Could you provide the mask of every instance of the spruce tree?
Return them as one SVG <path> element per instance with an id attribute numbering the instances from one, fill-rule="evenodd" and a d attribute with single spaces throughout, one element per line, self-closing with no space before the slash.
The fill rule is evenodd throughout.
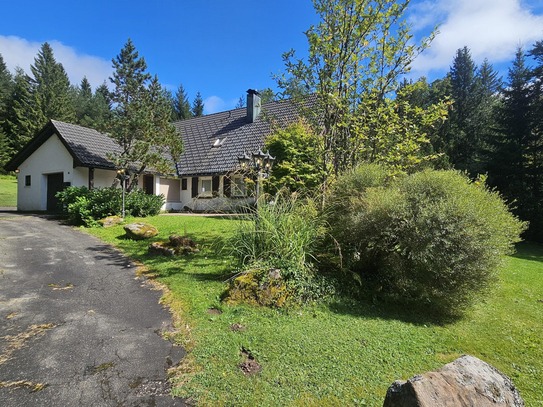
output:
<path id="1" fill-rule="evenodd" d="M 36 133 L 44 124 L 39 120 L 44 116 L 38 111 L 32 91 L 30 79 L 21 68 L 16 68 L 12 90 L 7 104 L 6 113 L 6 119 L 4 125 L 4 130 L 10 147 L 13 153 L 17 153 Z"/>
<path id="2" fill-rule="evenodd" d="M 488 165 L 489 173 L 489 180 L 492 185 L 498 188 L 502 195 L 511 203 L 516 201 L 517 213 L 523 220 L 529 220 L 530 216 L 528 207 L 532 196 L 527 176 L 527 171 L 530 164 L 527 151 L 530 141 L 532 129 L 532 91 L 529 86 L 531 79 L 531 73 L 526 64 L 526 56 L 522 49 L 518 49 L 513 64 L 508 73 L 507 81 L 502 91 L 503 99 L 502 103 L 498 110 L 497 121 L 498 132 L 491 142 L 492 152 L 490 161 Z"/>
<path id="3" fill-rule="evenodd" d="M 70 83 L 67 75 L 62 65 L 55 60 L 51 46 L 46 42 L 42 46 L 30 68 L 32 75 L 30 78 L 31 89 L 38 116 L 38 127 L 42 127 L 51 119 L 69 122 L 73 122 L 75 118 L 75 113 L 70 92 Z"/>
<path id="4" fill-rule="evenodd" d="M 193 117 L 198 117 L 203 116 L 204 107 L 204 103 L 201 95 L 198 91 L 193 102 L 192 109 L 191 108 Z"/>
<path id="5" fill-rule="evenodd" d="M 11 91 L 13 83 L 11 74 L 7 68 L 3 59 L 2 55 L 0 53 L 0 126 L 1 126 L 5 117 L 7 104 Z"/>
<path id="6" fill-rule="evenodd" d="M 191 106 L 188 97 L 182 84 L 180 84 L 175 94 L 174 101 L 174 108 L 175 116 L 177 120 L 183 120 L 192 117 Z"/>

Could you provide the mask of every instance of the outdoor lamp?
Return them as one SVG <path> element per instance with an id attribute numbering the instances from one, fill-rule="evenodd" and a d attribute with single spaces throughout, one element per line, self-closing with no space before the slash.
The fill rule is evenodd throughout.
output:
<path id="1" fill-rule="evenodd" d="M 246 169 L 251 161 L 251 159 L 248 155 L 248 154 L 244 152 L 243 155 L 238 157 L 238 159 L 240 166 L 244 169 Z"/>

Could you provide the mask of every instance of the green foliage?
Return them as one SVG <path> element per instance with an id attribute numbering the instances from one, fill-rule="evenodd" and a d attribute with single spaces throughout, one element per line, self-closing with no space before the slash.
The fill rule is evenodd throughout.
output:
<path id="1" fill-rule="evenodd" d="M 174 112 L 175 120 L 184 120 L 192 117 L 191 106 L 188 97 L 184 88 L 182 84 L 180 84 L 175 94 L 175 97 L 173 101 L 173 108 Z"/>
<path id="2" fill-rule="evenodd" d="M 289 289 L 293 290 L 295 298 L 300 301 L 316 299 L 320 292 L 322 281 L 315 274 L 315 254 L 326 231 L 317 210 L 314 202 L 308 199 L 302 200 L 295 195 L 277 194 L 272 204 L 266 204 L 262 198 L 254 212 L 254 219 L 240 222 L 232 237 L 227 243 L 229 253 L 237 259 L 238 265 L 243 271 L 267 268 L 280 270 L 281 278 L 285 280 Z"/>
<path id="3" fill-rule="evenodd" d="M 97 188 L 90 190 L 85 187 L 77 187 L 71 186 L 56 194 L 58 199 L 70 221 L 75 224 L 82 224 L 86 226 L 93 226 L 97 225 L 97 221 L 108 216 L 120 214 L 122 207 L 122 191 L 118 188 Z M 149 216 L 153 216 L 159 213 L 160 209 L 164 202 L 164 196 L 147 195 L 141 190 L 136 189 L 125 195 L 125 211 L 128 216 L 137 216 L 142 217 Z"/>
<path id="4" fill-rule="evenodd" d="M 198 117 L 203 116 L 204 106 L 203 98 L 202 97 L 200 92 L 197 92 L 191 109 L 193 118 L 194 117 Z"/>
<path id="5" fill-rule="evenodd" d="M 125 209 L 131 216 L 142 217 L 153 216 L 158 214 L 164 204 L 165 200 L 163 195 L 154 195 L 146 194 L 142 189 L 135 189 L 126 195 Z"/>
<path id="6" fill-rule="evenodd" d="M 291 191 L 313 191 L 318 189 L 324 177 L 323 170 L 320 166 L 319 159 L 323 147 L 321 139 L 313 133 L 312 128 L 300 120 L 296 123 L 290 125 L 285 128 L 278 129 L 265 140 L 265 147 L 276 160 L 271 175 L 267 180 L 267 184 L 271 190 L 278 191 L 286 188 Z"/>
<path id="7" fill-rule="evenodd" d="M 408 176 L 402 176 L 384 183 L 383 173 L 373 168 L 357 170 L 363 177 L 359 185 L 366 188 L 354 192 L 347 204 L 340 200 L 333 233 L 337 238 L 343 251 L 346 266 L 360 276 L 364 284 L 372 293 L 398 302 L 429 306 L 438 315 L 451 316 L 460 315 L 479 295 L 491 287 L 505 254 L 509 254 L 526 225 L 512 216 L 498 194 L 487 189 L 482 181 L 472 183 L 467 177 L 456 172 L 428 170 Z M 351 174 L 337 181 L 335 190 L 345 190 L 357 175 Z"/>
<path id="8" fill-rule="evenodd" d="M 150 74 L 146 72 L 147 66 L 145 60 L 139 56 L 130 38 L 119 54 L 113 61 L 115 71 L 110 79 L 115 88 L 111 95 L 111 100 L 114 105 L 110 126 L 111 137 L 121 146 L 121 153 L 109 155 L 119 168 L 131 170 L 132 178 L 128 188 L 130 190 L 136 187 L 139 176 L 147 168 L 167 174 L 175 172 L 174 164 L 178 159 L 183 149 L 181 138 L 171 123 L 172 109 L 171 103 L 165 96 L 156 76 L 152 79 Z"/>

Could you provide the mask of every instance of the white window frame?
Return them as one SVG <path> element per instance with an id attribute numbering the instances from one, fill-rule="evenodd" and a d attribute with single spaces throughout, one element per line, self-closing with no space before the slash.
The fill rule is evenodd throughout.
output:
<path id="1" fill-rule="evenodd" d="M 245 182 L 244 177 L 243 175 L 235 175 L 231 177 L 230 190 L 231 188 L 231 196 L 234 197 L 246 197 L 246 186 Z"/>
<path id="2" fill-rule="evenodd" d="M 198 196 L 201 197 L 212 197 L 213 195 L 213 190 L 212 192 L 213 184 L 212 177 L 210 176 L 208 177 L 199 177 L 198 186 Z M 205 183 L 209 182 L 209 190 L 205 189 L 206 187 L 204 184 L 205 181 Z"/>

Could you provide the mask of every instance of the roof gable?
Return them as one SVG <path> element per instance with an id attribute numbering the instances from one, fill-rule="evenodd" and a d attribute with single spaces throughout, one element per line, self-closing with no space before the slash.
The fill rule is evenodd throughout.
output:
<path id="1" fill-rule="evenodd" d="M 107 159 L 107 152 L 119 151 L 120 147 L 108 136 L 93 129 L 54 120 L 50 120 L 48 124 L 6 165 L 6 169 L 10 170 L 14 170 L 33 154 L 39 147 L 53 135 L 57 135 L 74 160 L 74 166 L 90 167 L 108 169 L 114 169 L 115 165 L 111 161 Z"/>

